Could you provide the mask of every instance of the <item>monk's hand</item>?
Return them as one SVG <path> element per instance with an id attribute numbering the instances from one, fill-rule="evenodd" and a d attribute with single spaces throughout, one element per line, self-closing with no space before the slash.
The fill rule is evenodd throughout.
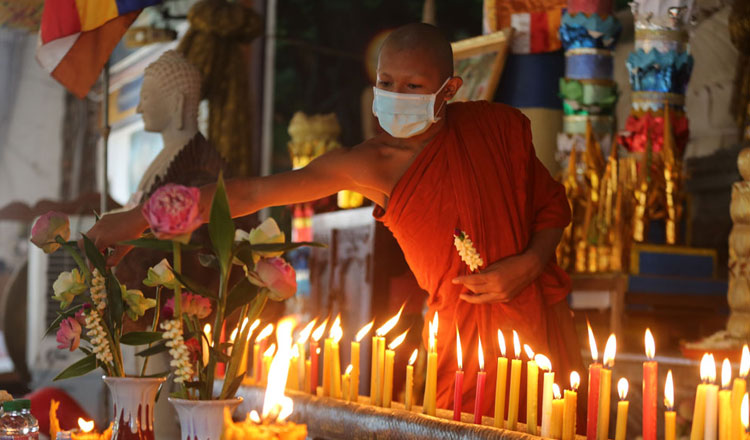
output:
<path id="1" fill-rule="evenodd" d="M 507 257 L 492 264 L 479 273 L 456 277 L 452 280 L 453 284 L 463 284 L 470 292 L 461 294 L 460 299 L 475 304 L 481 304 L 501 302 L 505 303 L 510 301 L 523 291 L 538 275 L 538 263 L 532 254 L 524 253 L 518 255 Z"/>
<path id="2" fill-rule="evenodd" d="M 144 226 L 145 221 L 138 210 L 127 211 L 108 214 L 101 217 L 96 223 L 85 235 L 93 242 L 97 249 L 104 252 L 107 257 L 106 265 L 111 267 L 117 264 L 132 248 L 132 246 L 117 245 L 121 242 L 138 238 L 145 228 Z M 107 249 L 114 248 L 114 251 L 107 255 Z M 79 240 L 79 247 L 83 248 L 83 241 Z"/>

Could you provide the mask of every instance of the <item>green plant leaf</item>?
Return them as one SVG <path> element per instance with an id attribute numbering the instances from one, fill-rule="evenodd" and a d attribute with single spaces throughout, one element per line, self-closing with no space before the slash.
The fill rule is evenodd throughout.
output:
<path id="1" fill-rule="evenodd" d="M 59 312 L 57 317 L 53 320 L 49 327 L 45 330 L 44 337 L 49 336 L 52 332 L 56 331 L 60 324 L 65 318 L 74 316 L 76 312 L 84 306 L 84 304 L 80 304 L 66 310 Z"/>
<path id="2" fill-rule="evenodd" d="M 53 379 L 55 381 L 82 376 L 96 369 L 97 367 L 96 358 L 94 354 L 90 354 L 69 366 Z"/>
<path id="3" fill-rule="evenodd" d="M 146 357 L 156 354 L 168 351 L 170 349 L 166 345 L 167 339 L 162 339 L 161 341 L 157 341 L 150 347 L 141 351 L 136 353 L 137 356 Z"/>
<path id="4" fill-rule="evenodd" d="M 122 289 L 123 287 L 110 269 L 106 273 L 107 308 L 111 334 L 114 338 L 122 327 L 122 319 L 124 312 L 124 306 L 122 296 Z"/>
<path id="5" fill-rule="evenodd" d="M 84 234 L 82 234 L 84 244 L 84 248 L 86 255 L 88 259 L 95 268 L 102 274 L 106 273 L 105 257 L 99 251 L 96 247 L 94 243 Z"/>
<path id="6" fill-rule="evenodd" d="M 218 299 L 217 294 L 212 291 L 208 288 L 199 284 L 195 281 L 184 275 L 172 270 L 173 273 L 179 282 L 181 283 L 184 288 L 193 293 L 205 297 L 213 299 Z"/>
<path id="7" fill-rule="evenodd" d="M 234 378 L 231 382 L 222 392 L 220 399 L 228 399 L 232 398 L 242 383 L 244 377 L 246 373 L 242 373 L 242 374 Z"/>
<path id="8" fill-rule="evenodd" d="M 161 332 L 130 332 L 123 335 L 120 339 L 121 344 L 137 346 L 140 345 L 146 345 L 163 339 Z"/>
<path id="9" fill-rule="evenodd" d="M 209 349 L 216 359 L 216 361 L 220 363 L 224 363 L 229 362 L 230 358 L 224 351 L 219 348 L 219 349 L 209 346 Z"/>
<path id="10" fill-rule="evenodd" d="M 235 233 L 235 227 L 231 217 L 231 213 L 224 183 L 223 177 L 220 173 L 218 180 L 212 202 L 210 214 L 210 221 L 208 225 L 209 233 L 213 247 L 223 273 L 226 273 L 231 262 L 230 259 Z"/>
<path id="11" fill-rule="evenodd" d="M 119 245 L 126 245 L 171 253 L 173 249 L 173 243 L 169 240 L 162 240 L 150 237 L 142 237 L 137 239 L 120 242 Z M 181 244 L 181 248 L 186 251 L 203 249 L 201 245 L 189 243 L 187 244 Z"/>
<path id="12" fill-rule="evenodd" d="M 259 287 L 254 285 L 244 276 L 238 283 L 234 285 L 227 296 L 225 316 L 229 316 L 234 310 L 251 302 L 257 295 Z"/>

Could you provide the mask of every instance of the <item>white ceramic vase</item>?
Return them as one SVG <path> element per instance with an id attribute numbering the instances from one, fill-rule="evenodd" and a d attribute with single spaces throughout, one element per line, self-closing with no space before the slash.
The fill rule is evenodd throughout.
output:
<path id="1" fill-rule="evenodd" d="M 224 408 L 229 408 L 232 412 L 237 408 L 243 399 L 239 397 L 233 399 L 223 400 L 189 400 L 169 397 L 168 400 L 176 408 L 180 422 L 182 440 L 220 440 L 224 427 Z"/>
<path id="2" fill-rule="evenodd" d="M 154 407 L 157 393 L 161 385 L 165 382 L 166 378 L 114 377 L 103 376 L 103 380 L 111 391 L 114 409 L 112 440 L 154 440 Z"/>

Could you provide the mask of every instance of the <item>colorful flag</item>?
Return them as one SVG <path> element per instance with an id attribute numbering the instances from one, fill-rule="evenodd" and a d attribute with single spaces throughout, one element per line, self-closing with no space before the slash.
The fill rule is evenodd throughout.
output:
<path id="1" fill-rule="evenodd" d="M 161 0 L 46 0 L 44 7 L 39 35 L 40 39 L 36 54 L 38 62 L 58 81 L 79 98 L 84 98 L 96 81 L 111 53 L 126 31 L 144 7 L 150 6 L 161 2 Z"/>
<path id="2" fill-rule="evenodd" d="M 561 49 L 561 43 L 558 35 L 562 14 L 566 6 L 566 0 L 484 0 L 484 15 L 483 28 L 486 33 L 510 27 L 514 29 L 511 52 L 517 54 L 527 54 L 551 52 Z"/>

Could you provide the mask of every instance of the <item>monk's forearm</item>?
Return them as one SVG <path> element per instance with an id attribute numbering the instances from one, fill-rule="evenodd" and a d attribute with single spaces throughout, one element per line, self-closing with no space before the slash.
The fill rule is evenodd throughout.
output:
<path id="1" fill-rule="evenodd" d="M 558 244 L 562 236 L 563 229 L 559 228 L 541 229 L 533 234 L 529 245 L 527 249 L 524 253 L 531 262 L 533 280 L 540 276 L 546 266 L 554 255 Z"/>

